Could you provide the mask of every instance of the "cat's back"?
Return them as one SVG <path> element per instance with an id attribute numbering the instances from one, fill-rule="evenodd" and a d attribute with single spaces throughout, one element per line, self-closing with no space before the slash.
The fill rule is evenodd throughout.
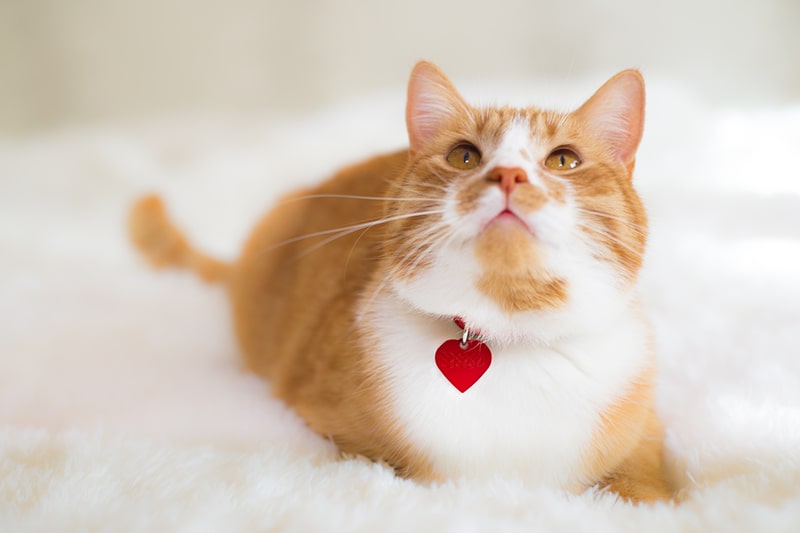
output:
<path id="1" fill-rule="evenodd" d="M 380 225 L 371 226 L 384 216 L 384 196 L 393 178 L 403 171 L 408 157 L 406 150 L 376 157 L 347 167 L 317 186 L 300 190 L 282 199 L 257 225 L 247 241 L 229 282 L 236 329 L 247 365 L 257 372 L 275 379 L 284 361 L 309 348 L 316 337 L 330 337 L 319 341 L 330 344 L 335 342 L 328 332 L 346 329 L 357 294 L 364 287 L 375 267 L 378 256 L 377 246 L 383 237 Z"/>

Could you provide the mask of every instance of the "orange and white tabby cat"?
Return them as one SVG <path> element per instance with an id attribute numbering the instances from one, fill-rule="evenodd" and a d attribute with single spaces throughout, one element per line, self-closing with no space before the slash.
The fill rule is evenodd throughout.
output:
<path id="1" fill-rule="evenodd" d="M 421 480 L 507 476 L 572 491 L 604 486 L 635 502 L 670 498 L 662 467 L 662 430 L 653 408 L 654 353 L 647 320 L 637 300 L 636 282 L 647 235 L 646 215 L 630 180 L 643 127 L 644 87 L 640 73 L 630 70 L 615 75 L 575 112 L 561 113 L 534 108 L 476 108 L 468 105 L 438 67 L 424 61 L 415 66 L 409 82 L 406 119 L 411 148 L 347 167 L 322 184 L 287 197 L 258 224 L 237 262 L 228 265 L 198 253 L 169 221 L 157 196 L 144 197 L 135 205 L 129 222 L 133 240 L 154 265 L 190 267 L 206 280 L 224 282 L 233 305 L 236 332 L 248 367 L 269 379 L 274 393 L 295 408 L 315 431 L 334 440 L 341 450 L 389 463 L 401 475 Z"/>

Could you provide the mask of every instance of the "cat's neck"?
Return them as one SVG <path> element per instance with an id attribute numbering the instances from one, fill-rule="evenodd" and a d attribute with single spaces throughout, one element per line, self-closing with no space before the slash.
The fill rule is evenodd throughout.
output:
<path id="1" fill-rule="evenodd" d="M 401 292 L 390 286 L 385 286 L 373 292 L 367 291 L 358 304 L 357 315 L 362 334 L 370 335 L 374 334 L 376 324 L 381 324 L 381 331 L 386 331 L 385 325 L 400 337 L 419 333 L 437 335 L 443 339 L 458 337 L 462 331 L 456 323 L 455 318 L 463 320 L 468 330 L 479 334 L 480 338 L 495 347 L 515 346 L 542 347 L 552 347 L 561 343 L 603 334 L 617 324 L 640 319 L 642 315 L 638 295 L 634 288 L 630 288 L 611 300 L 593 310 L 582 302 L 578 302 L 563 309 L 538 312 L 507 314 L 498 309 L 490 302 L 484 302 L 480 305 L 466 305 L 462 302 L 454 301 L 449 305 L 444 301 L 436 312 L 422 308 L 405 298 Z"/>

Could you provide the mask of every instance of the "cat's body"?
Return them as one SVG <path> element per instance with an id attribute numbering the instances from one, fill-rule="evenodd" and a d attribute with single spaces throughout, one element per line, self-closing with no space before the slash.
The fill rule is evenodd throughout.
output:
<path id="1" fill-rule="evenodd" d="M 318 186 L 287 197 L 257 225 L 237 263 L 227 266 L 194 251 L 167 220 L 158 198 L 145 198 L 134 209 L 131 226 L 134 240 L 155 264 L 189 265 L 208 280 L 223 279 L 232 299 L 236 329 L 248 367 L 269 378 L 274 393 L 296 409 L 314 430 L 333 439 L 342 450 L 388 462 L 403 475 L 423 480 L 512 476 L 576 492 L 592 485 L 607 486 L 633 501 L 668 498 L 661 466 L 661 429 L 653 409 L 654 360 L 647 323 L 636 300 L 635 283 L 646 238 L 646 217 L 629 180 L 641 131 L 643 96 L 640 77 L 630 70 L 615 77 L 575 114 L 529 110 L 469 108 L 437 68 L 422 62 L 411 77 L 407 118 L 412 148 L 350 167 Z M 436 367 L 433 356 L 445 340 L 462 337 L 456 316 L 492 350 L 492 363 L 484 375 L 462 394 Z"/>

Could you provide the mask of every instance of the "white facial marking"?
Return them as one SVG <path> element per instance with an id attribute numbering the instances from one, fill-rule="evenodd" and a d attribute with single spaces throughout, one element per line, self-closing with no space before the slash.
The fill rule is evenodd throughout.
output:
<path id="1" fill-rule="evenodd" d="M 529 121 L 520 117 L 516 119 L 508 126 L 503 135 L 501 142 L 497 148 L 492 154 L 489 164 L 487 168 L 499 167 L 522 168 L 531 176 L 533 170 L 531 161 L 522 156 L 521 151 L 529 151 L 534 141 L 531 131 Z"/>

